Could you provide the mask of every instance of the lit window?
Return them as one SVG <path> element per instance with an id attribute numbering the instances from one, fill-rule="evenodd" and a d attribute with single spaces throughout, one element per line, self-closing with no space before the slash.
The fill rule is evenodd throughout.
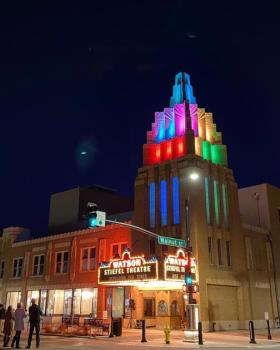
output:
<path id="1" fill-rule="evenodd" d="M 82 249 L 82 271 L 92 271 L 95 269 L 95 265 L 96 249 L 95 247 L 90 247 L 92 248 L 88 248 Z"/>
<path id="2" fill-rule="evenodd" d="M 65 252 L 58 252 L 56 255 L 56 273 L 66 273 L 68 272 L 69 256 L 69 252 L 67 251 L 63 251 Z"/>
<path id="3" fill-rule="evenodd" d="M 0 266 L 0 279 L 2 279 L 4 275 L 5 266 L 5 262 L 6 261 L 2 260 Z"/>
<path id="4" fill-rule="evenodd" d="M 155 191 L 155 183 L 150 183 L 149 186 L 149 209 L 150 227 L 153 228 L 155 227 L 156 204 Z"/>
<path id="5" fill-rule="evenodd" d="M 15 277 L 20 277 L 22 276 L 23 268 L 23 259 L 22 257 L 20 258 L 15 258 L 13 261 L 13 272 L 12 276 Z"/>
<path id="6" fill-rule="evenodd" d="M 174 177 L 173 176 L 172 183 L 173 207 L 173 223 L 175 224 L 179 224 L 180 222 L 180 218 L 179 199 L 179 183 L 178 176 Z"/>
<path id="7" fill-rule="evenodd" d="M 220 210 L 219 193 L 219 186 L 217 181 L 215 179 L 214 182 L 214 197 L 215 215 L 215 219 L 216 225 L 220 225 Z"/>
<path id="8" fill-rule="evenodd" d="M 207 224 L 211 224 L 211 220 L 210 205 L 210 201 L 209 184 L 209 178 L 207 177 L 205 177 L 205 198 L 206 214 Z"/>
<path id="9" fill-rule="evenodd" d="M 8 306 L 12 306 L 12 309 L 16 309 L 17 307 L 17 302 L 18 304 L 21 300 L 21 293 L 20 291 L 17 291 L 13 292 L 7 292 L 6 301 L 6 305 Z"/>
<path id="10" fill-rule="evenodd" d="M 223 265 L 223 261 L 222 246 L 222 241 L 221 239 L 217 239 L 218 256 L 218 263 L 219 265 Z"/>
<path id="11" fill-rule="evenodd" d="M 45 260 L 45 256 L 43 255 L 35 255 L 33 259 L 33 276 L 38 276 L 43 275 L 44 269 Z"/>
<path id="12" fill-rule="evenodd" d="M 167 225 L 167 183 L 165 180 L 161 180 L 160 185 L 160 193 L 161 211 L 161 225 L 163 226 Z"/>
<path id="13" fill-rule="evenodd" d="M 222 184 L 222 192 L 223 206 L 224 222 L 226 228 L 230 227 L 229 226 L 228 217 L 228 197 L 227 188 L 226 184 Z"/>
<path id="14" fill-rule="evenodd" d="M 73 306 L 73 314 L 76 315 L 91 315 L 92 317 L 96 317 L 97 309 L 97 288 L 86 288 L 82 289 L 74 289 Z"/>
<path id="15" fill-rule="evenodd" d="M 27 293 L 27 309 L 31 304 L 31 299 L 35 299 L 37 304 L 39 304 L 40 292 L 39 290 L 34 290 L 30 291 L 30 289 Z"/>
<path id="16" fill-rule="evenodd" d="M 232 264 L 231 259 L 231 243 L 230 241 L 226 241 L 226 247 L 227 261 L 227 265 L 229 268 Z"/>

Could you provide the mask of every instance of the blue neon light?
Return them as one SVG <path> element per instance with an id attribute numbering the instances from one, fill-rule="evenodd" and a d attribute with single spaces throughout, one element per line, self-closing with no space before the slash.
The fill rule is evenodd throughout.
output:
<path id="1" fill-rule="evenodd" d="M 156 204 L 155 187 L 155 183 L 150 183 L 149 186 L 149 213 L 150 223 L 150 227 L 153 228 L 155 227 L 155 222 L 156 216 L 155 218 L 156 212 Z"/>
<path id="2" fill-rule="evenodd" d="M 161 224 L 162 226 L 167 225 L 167 182 L 164 180 L 163 179 L 160 183 L 160 192 L 161 210 Z"/>
<path id="3" fill-rule="evenodd" d="M 179 199 L 179 181 L 178 176 L 172 178 L 172 187 L 173 205 L 173 223 L 175 224 L 179 224 L 180 222 L 180 218 Z"/>
<path id="4" fill-rule="evenodd" d="M 183 88 L 185 88 L 186 97 L 189 103 L 192 104 L 196 104 L 196 99 L 194 95 L 193 94 L 193 90 L 192 86 L 190 82 L 190 75 L 185 73 L 180 72 L 182 73 L 178 73 L 175 77 L 175 83 L 173 87 L 173 94 L 170 101 L 170 107 L 174 107 L 175 104 L 179 104 L 183 103 Z M 183 76 L 185 79 L 185 87 L 181 86 L 183 85 Z"/>

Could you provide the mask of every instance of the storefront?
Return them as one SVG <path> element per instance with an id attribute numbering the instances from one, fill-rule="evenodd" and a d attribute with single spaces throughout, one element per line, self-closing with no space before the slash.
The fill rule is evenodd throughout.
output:
<path id="1" fill-rule="evenodd" d="M 112 259 L 108 262 L 104 262 L 99 266 L 98 283 L 102 285 L 106 286 L 106 292 L 105 313 L 108 318 L 115 317 L 122 317 L 124 327 L 133 327 L 137 326 L 138 320 L 145 319 L 147 326 L 162 328 L 168 326 L 175 328 L 180 328 L 187 313 L 187 302 L 184 296 L 183 287 L 188 262 L 188 258 L 183 250 L 179 249 L 175 255 L 169 255 L 164 258 L 137 256 L 133 256 L 128 249 L 123 253 L 121 258 Z M 194 276 L 194 282 L 197 278 L 195 261 L 192 257 L 191 262 L 191 270 Z"/>
<path id="2" fill-rule="evenodd" d="M 32 298 L 36 299 L 41 308 L 44 315 L 49 316 L 68 316 L 72 315 L 96 317 L 97 311 L 97 288 L 79 288 L 75 289 L 67 289 L 45 290 L 27 290 L 27 306 L 29 306 Z"/>

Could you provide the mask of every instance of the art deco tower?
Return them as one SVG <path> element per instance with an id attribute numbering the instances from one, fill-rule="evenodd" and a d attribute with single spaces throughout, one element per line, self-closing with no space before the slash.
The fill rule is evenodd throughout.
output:
<path id="1" fill-rule="evenodd" d="M 232 170 L 228 168 L 227 153 L 227 148 L 222 142 L 222 133 L 218 132 L 211 113 L 199 107 L 190 82 L 190 76 L 184 72 L 176 75 L 169 107 L 155 113 L 155 119 L 151 126 L 151 130 L 147 132 L 147 142 L 143 147 L 143 167 L 139 168 L 135 184 L 135 210 L 134 223 L 164 236 L 186 239 L 186 201 L 190 211 L 190 221 L 191 243 L 198 267 L 200 292 L 196 297 L 200 307 L 200 315 L 205 324 L 211 321 L 211 313 L 208 308 L 218 302 L 220 308 L 229 311 L 221 316 L 224 320 L 231 320 L 236 328 L 243 317 L 243 304 L 237 302 L 244 278 L 245 256 L 241 224 L 238 206 L 237 186 L 233 176 Z M 169 247 L 157 245 L 150 241 L 150 247 L 145 247 L 145 253 L 161 255 L 173 250 Z M 236 305 L 230 310 L 226 307 L 228 302 Z M 142 243 L 138 242 L 133 249 L 140 249 Z M 229 296 L 226 302 L 224 295 Z"/>

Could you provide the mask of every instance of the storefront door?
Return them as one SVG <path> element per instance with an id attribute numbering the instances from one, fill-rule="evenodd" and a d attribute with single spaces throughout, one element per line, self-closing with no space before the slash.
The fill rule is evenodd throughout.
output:
<path id="1" fill-rule="evenodd" d="M 112 317 L 123 317 L 124 315 L 124 287 L 117 287 L 112 289 Z"/>

